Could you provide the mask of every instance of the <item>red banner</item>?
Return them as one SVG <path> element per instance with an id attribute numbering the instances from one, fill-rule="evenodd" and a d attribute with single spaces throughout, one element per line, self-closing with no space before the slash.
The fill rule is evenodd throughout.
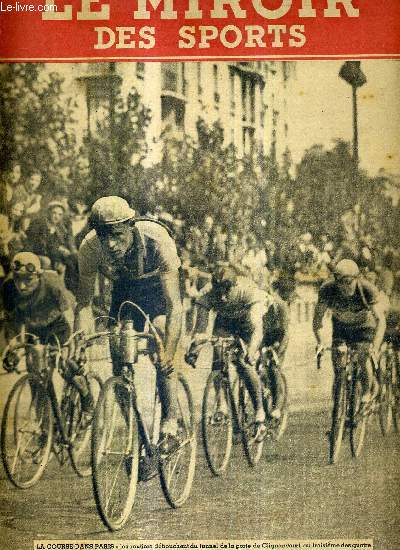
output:
<path id="1" fill-rule="evenodd" d="M 400 0 L 130 0 L 1 0 L 0 5 L 0 61 L 35 61 L 162 60 L 253 59 L 287 59 L 362 58 L 366 57 L 385 58 L 400 57 Z"/>

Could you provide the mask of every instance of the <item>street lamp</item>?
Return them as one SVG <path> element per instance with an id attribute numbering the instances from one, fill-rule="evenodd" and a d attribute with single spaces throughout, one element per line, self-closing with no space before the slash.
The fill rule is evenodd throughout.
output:
<path id="1" fill-rule="evenodd" d="M 367 81 L 366 77 L 360 67 L 360 61 L 346 61 L 341 68 L 338 75 L 349 84 L 352 86 L 353 106 L 353 153 L 354 173 L 357 173 L 359 161 L 358 142 L 358 123 L 357 100 L 357 89 L 365 84 Z"/>

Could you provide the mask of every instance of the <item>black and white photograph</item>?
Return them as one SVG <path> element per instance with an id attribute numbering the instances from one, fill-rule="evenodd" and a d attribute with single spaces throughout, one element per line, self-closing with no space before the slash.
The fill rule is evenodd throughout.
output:
<path id="1" fill-rule="evenodd" d="M 160 549 L 197 548 L 368 548 L 392 550 L 400 549 L 400 61 L 391 59 L 214 61 L 49 63 L 0 64 L 0 412 L 1 416 L 0 515 L 0 550 Z"/>

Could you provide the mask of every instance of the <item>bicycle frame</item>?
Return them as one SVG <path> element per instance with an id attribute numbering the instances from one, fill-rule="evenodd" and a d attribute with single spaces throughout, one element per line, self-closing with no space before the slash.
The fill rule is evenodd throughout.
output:
<path id="1" fill-rule="evenodd" d="M 237 433 L 241 430 L 240 423 L 239 412 L 233 390 L 234 384 L 229 368 L 231 366 L 235 367 L 236 371 L 240 366 L 238 356 L 242 351 L 243 353 L 244 345 L 240 338 L 231 336 L 227 337 L 213 337 L 208 341 L 213 345 L 215 357 L 213 359 L 213 363 L 212 368 L 221 372 L 222 375 L 227 384 L 231 406 L 234 429 Z M 238 378 L 240 388 L 240 384 L 244 383 L 240 375 Z"/>

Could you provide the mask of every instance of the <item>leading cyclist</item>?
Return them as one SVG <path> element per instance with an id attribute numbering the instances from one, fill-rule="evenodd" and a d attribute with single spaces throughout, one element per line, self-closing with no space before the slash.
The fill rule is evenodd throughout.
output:
<path id="1" fill-rule="evenodd" d="M 163 333 L 165 342 L 165 352 L 157 367 L 157 382 L 162 404 L 162 419 L 160 445 L 166 454 L 180 443 L 176 439 L 177 427 L 176 373 L 174 369 L 174 360 L 181 332 L 182 314 L 179 280 L 179 272 L 180 264 L 175 243 L 164 226 L 153 220 L 135 220 L 135 213 L 123 198 L 115 196 L 107 196 L 99 199 L 92 206 L 90 220 L 93 229 L 84 239 L 78 252 L 79 270 L 79 287 L 77 299 L 77 324 L 79 329 L 94 330 L 94 322 L 91 304 L 95 293 L 95 282 L 97 273 L 101 273 L 113 282 L 110 316 L 116 318 L 122 303 L 127 300 L 132 301 L 145 311 L 159 331 Z M 133 318 L 136 330 L 143 330 L 145 320 L 142 314 L 129 308 L 129 318 Z M 114 375 L 120 375 L 121 367 L 116 350 L 112 350 Z"/>
<path id="2" fill-rule="evenodd" d="M 369 282 L 360 277 L 360 272 L 358 266 L 352 259 L 341 259 L 334 268 L 334 280 L 324 283 L 320 289 L 313 320 L 313 330 L 317 341 L 318 351 L 320 351 L 323 337 L 323 318 L 328 309 L 332 312 L 332 324 L 333 328 L 332 341 L 332 359 L 335 377 L 334 388 L 336 387 L 336 378 L 343 367 L 346 359 L 340 345 L 344 343 L 356 348 L 363 374 L 362 378 L 363 392 L 362 402 L 364 407 L 371 401 L 374 382 L 374 375 L 370 357 L 376 362 L 385 332 L 386 323 L 385 314 L 385 309 L 381 302 L 378 289 Z"/>

